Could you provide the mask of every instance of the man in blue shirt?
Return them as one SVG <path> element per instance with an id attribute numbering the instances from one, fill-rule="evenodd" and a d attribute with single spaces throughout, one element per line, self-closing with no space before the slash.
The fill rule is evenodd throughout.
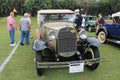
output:
<path id="1" fill-rule="evenodd" d="M 100 26 L 101 28 L 103 24 L 104 26 L 104 18 L 102 17 L 102 13 L 99 13 L 98 15 L 98 19 L 97 23 L 96 34 L 100 28 Z"/>
<path id="2" fill-rule="evenodd" d="M 102 13 L 99 13 L 98 16 L 99 20 L 98 18 L 98 23 L 103 25 L 104 23 L 104 18 L 102 17 Z"/>
<path id="3" fill-rule="evenodd" d="M 77 31 L 78 32 L 81 28 L 82 20 L 82 16 L 80 14 L 79 9 L 76 9 L 75 12 L 75 20 L 74 21 L 76 25 L 75 27 Z"/>

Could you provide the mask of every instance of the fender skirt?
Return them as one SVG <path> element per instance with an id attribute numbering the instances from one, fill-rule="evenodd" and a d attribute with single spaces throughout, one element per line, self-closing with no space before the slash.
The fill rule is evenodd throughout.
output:
<path id="1" fill-rule="evenodd" d="M 99 40 L 97 38 L 93 37 L 89 37 L 88 36 L 87 41 L 89 44 L 89 46 L 94 46 L 98 47 L 102 45 L 101 44 Z"/>
<path id="2" fill-rule="evenodd" d="M 44 49 L 48 47 L 46 46 L 44 41 L 40 40 L 35 40 L 33 44 L 33 50 L 38 51 L 44 50 Z"/>

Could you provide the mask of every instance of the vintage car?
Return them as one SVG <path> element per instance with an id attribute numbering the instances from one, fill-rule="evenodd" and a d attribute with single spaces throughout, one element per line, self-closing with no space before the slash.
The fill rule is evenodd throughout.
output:
<path id="1" fill-rule="evenodd" d="M 36 70 L 38 75 L 43 75 L 45 68 L 56 68 L 65 67 L 69 67 L 70 74 L 71 73 L 83 71 L 84 65 L 86 65 L 90 70 L 94 70 L 99 66 L 100 56 L 99 50 L 98 47 L 102 45 L 101 44 L 97 38 L 92 37 L 88 37 L 87 33 L 84 29 L 78 32 L 76 30 L 74 26 L 75 25 L 73 21 L 74 19 L 74 12 L 70 10 L 64 9 L 60 9 L 54 10 L 42 10 L 38 11 L 37 15 L 38 27 L 35 32 L 36 38 L 33 44 L 33 49 L 35 52 L 35 56 Z M 75 69 L 77 70 L 72 70 Z M 73 68 L 74 67 L 76 68 Z"/>
<path id="2" fill-rule="evenodd" d="M 105 24 L 109 24 L 113 23 L 113 21 L 112 16 L 105 16 L 104 18 L 104 22 Z"/>
<path id="3" fill-rule="evenodd" d="M 87 31 L 91 32 L 96 30 L 96 23 L 97 17 L 95 16 L 85 16 L 86 24 Z"/>
<path id="4" fill-rule="evenodd" d="M 100 26 L 100 29 L 96 32 L 97 36 L 101 43 L 105 43 L 107 40 L 120 44 L 120 12 L 119 12 L 112 14 L 113 23 L 104 24 L 101 28 Z"/>

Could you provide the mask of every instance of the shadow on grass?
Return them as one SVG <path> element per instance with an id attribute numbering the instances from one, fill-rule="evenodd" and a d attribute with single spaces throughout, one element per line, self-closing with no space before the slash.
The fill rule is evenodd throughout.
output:
<path id="1" fill-rule="evenodd" d="M 116 48 L 120 48 L 120 44 L 115 43 L 108 41 L 104 44 L 109 45 Z"/>
<path id="2" fill-rule="evenodd" d="M 47 76 L 49 77 L 49 76 L 55 76 L 51 78 L 55 78 L 59 76 L 59 77 L 62 77 L 66 75 L 66 76 L 75 76 L 75 75 L 78 76 L 81 75 L 82 76 L 82 75 L 90 74 L 98 71 L 97 69 L 93 71 L 89 70 L 85 65 L 84 70 L 83 72 L 77 72 L 77 73 L 69 73 L 69 68 L 47 68 L 47 69 L 44 69 L 44 72 L 43 75 L 41 76 L 38 75 L 39 77 L 46 76 L 47 77 Z M 37 74 L 36 74 L 37 75 Z M 56 76 L 55 75 L 56 75 Z"/>

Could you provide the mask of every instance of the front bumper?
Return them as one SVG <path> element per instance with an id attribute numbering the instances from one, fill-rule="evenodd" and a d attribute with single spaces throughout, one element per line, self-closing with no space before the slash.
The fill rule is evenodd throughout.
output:
<path id="1" fill-rule="evenodd" d="M 40 68 L 56 68 L 69 67 L 70 63 L 83 63 L 84 61 L 84 65 L 95 64 L 101 62 L 99 61 L 104 61 L 102 60 L 106 58 L 104 57 L 100 58 L 90 59 L 85 60 L 73 61 L 59 62 L 37 62 L 37 67 Z"/>

